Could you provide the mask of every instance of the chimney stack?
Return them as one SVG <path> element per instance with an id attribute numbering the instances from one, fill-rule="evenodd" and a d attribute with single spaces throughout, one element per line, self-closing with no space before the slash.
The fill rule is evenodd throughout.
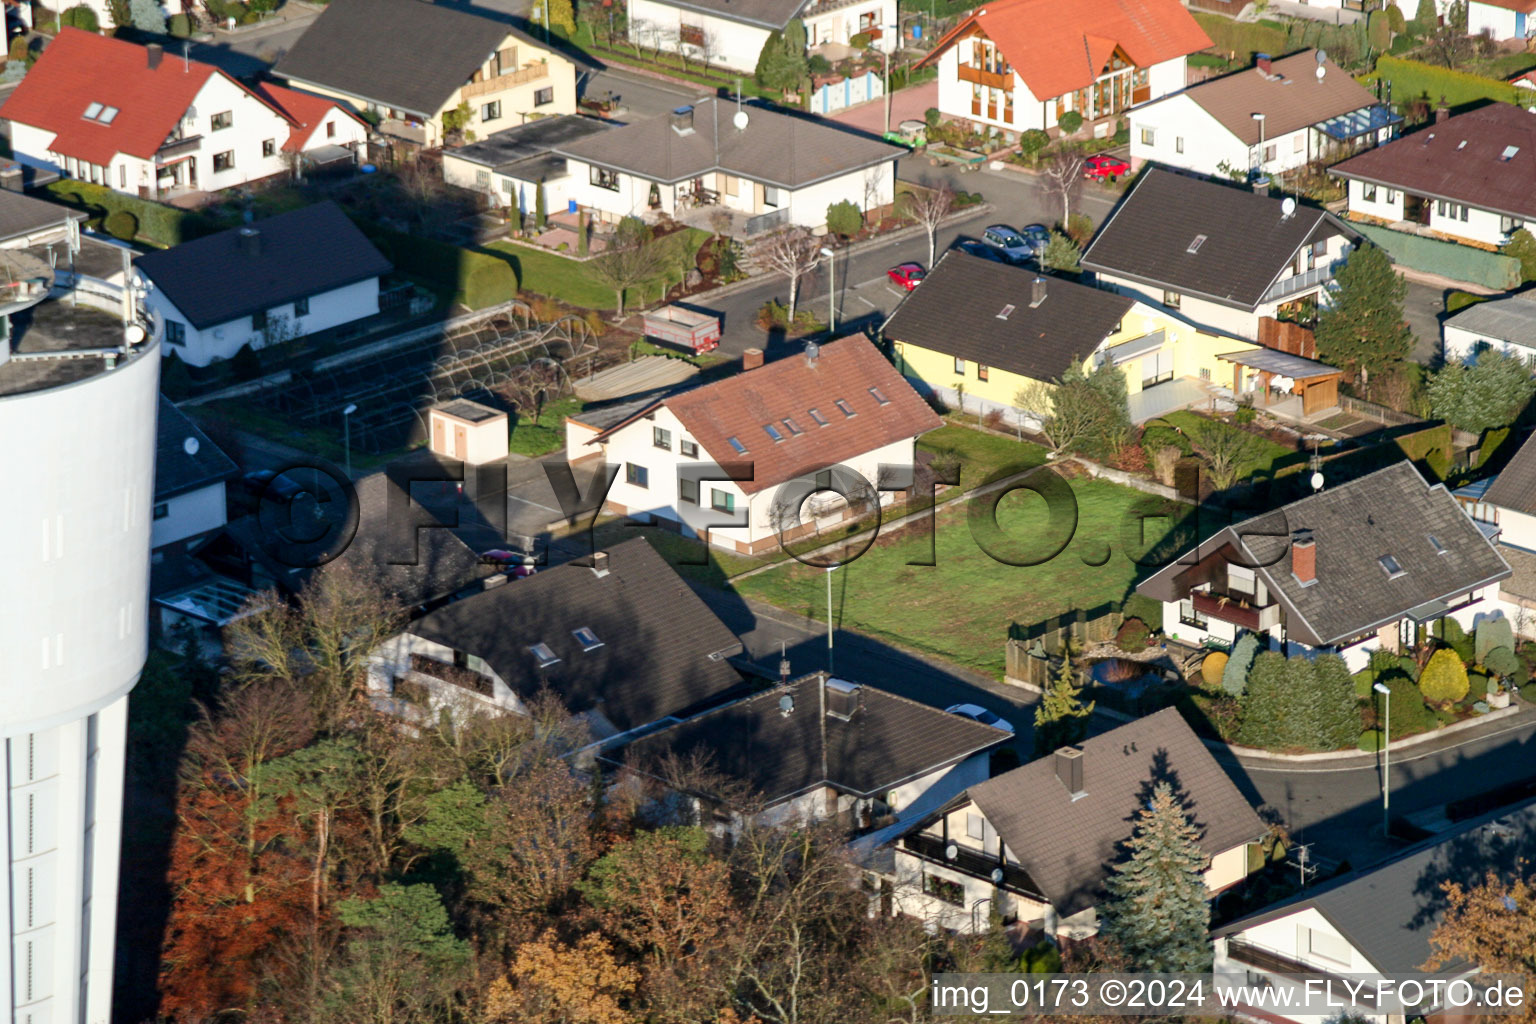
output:
<path id="1" fill-rule="evenodd" d="M 1316 582 L 1316 547 L 1312 530 L 1303 528 L 1293 532 L 1291 546 L 1292 574 L 1303 587 Z"/>
<path id="2" fill-rule="evenodd" d="M 1258 53 L 1255 55 L 1256 59 L 1257 68 L 1262 75 L 1269 76 L 1272 72 L 1271 55 L 1267 53 Z"/>
<path id="3" fill-rule="evenodd" d="M 694 110 L 693 105 L 686 105 L 674 109 L 671 113 L 671 126 L 673 131 L 682 136 L 691 135 L 695 129 L 693 120 Z"/>
<path id="4" fill-rule="evenodd" d="M 1443 97 L 1441 103 L 1437 106 L 1435 111 L 1434 122 L 1438 124 L 1448 119 L 1449 115 L 1449 109 Z"/>
<path id="5" fill-rule="evenodd" d="M 592 567 L 595 573 L 599 576 L 605 576 L 609 571 L 609 553 L 605 551 L 596 551 L 592 557 Z"/>
<path id="6" fill-rule="evenodd" d="M 826 712 L 826 716 L 843 721 L 850 721 L 856 712 L 858 705 L 858 685 L 837 678 L 823 677 Z"/>
<path id="7" fill-rule="evenodd" d="M 260 230 L 251 226 L 244 226 L 238 230 L 238 244 L 240 252 L 246 257 L 253 259 L 260 256 L 262 248 Z"/>
<path id="8" fill-rule="evenodd" d="M 150 70 L 155 70 L 160 66 L 163 56 L 163 48 L 161 44 L 155 43 L 151 43 L 146 47 L 147 61 L 147 65 Z"/>
<path id="9" fill-rule="evenodd" d="M 761 348 L 752 347 L 744 350 L 742 356 L 742 370 L 745 371 L 761 367 L 764 363 L 764 352 Z"/>
<path id="10" fill-rule="evenodd" d="M 1038 308 L 1045 300 L 1047 296 L 1047 279 L 1042 276 L 1035 276 L 1031 284 L 1031 293 L 1030 308 Z"/>
<path id="11" fill-rule="evenodd" d="M 1055 771 L 1059 781 L 1064 785 L 1074 801 L 1086 795 L 1084 771 L 1084 751 L 1079 747 L 1068 746 L 1057 749 L 1054 754 Z"/>

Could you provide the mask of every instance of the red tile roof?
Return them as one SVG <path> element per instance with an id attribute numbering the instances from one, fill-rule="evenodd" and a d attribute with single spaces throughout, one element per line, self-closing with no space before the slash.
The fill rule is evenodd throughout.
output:
<path id="1" fill-rule="evenodd" d="M 751 461 L 755 479 L 738 484 L 749 495 L 808 473 L 836 465 L 905 438 L 912 438 L 943 425 L 941 420 L 881 353 L 863 335 L 853 335 L 822 346 L 813 365 L 798 354 L 665 399 L 659 403 L 676 415 L 700 446 L 719 463 Z M 606 430 L 595 440 L 603 440 L 644 413 Z M 784 438 L 776 443 L 764 427 L 771 424 Z M 746 453 L 735 451 L 728 439 L 734 437 L 742 443 Z M 827 425 L 820 426 L 809 410 L 817 409 Z M 782 422 L 788 417 L 800 431 L 797 435 Z M 848 416 L 837 405 L 840 399 L 854 414 Z M 886 400 L 883 404 L 871 389 L 878 390 Z"/>
<path id="2" fill-rule="evenodd" d="M 1536 13 L 1536 0 L 1476 0 L 1481 4 L 1529 14 Z"/>
<path id="3" fill-rule="evenodd" d="M 73 28 L 63 28 L 0 110 L 0 118 L 56 133 L 52 151 L 104 166 L 119 152 L 150 160 L 175 128 L 210 75 L 222 73 L 210 65 L 165 55 L 157 69 L 149 69 L 146 47 Z M 119 109 L 109 125 L 83 117 L 92 102 Z"/>
<path id="4" fill-rule="evenodd" d="M 278 111 L 293 126 L 289 137 L 282 147 L 285 152 L 297 152 L 302 150 L 315 130 L 332 109 L 340 109 L 345 115 L 361 122 L 359 118 L 340 104 L 324 97 L 281 86 L 268 82 L 258 82 L 251 87 L 251 91 Z"/>
<path id="5" fill-rule="evenodd" d="M 934 60 L 951 45 L 977 27 L 995 43 L 1037 99 L 1049 99 L 1090 86 L 1105 69 L 1117 46 L 1140 69 L 1202 50 L 1213 43 L 1179 0 L 1046 0 L 1002 0 L 984 4 L 938 41 L 925 62 Z"/>

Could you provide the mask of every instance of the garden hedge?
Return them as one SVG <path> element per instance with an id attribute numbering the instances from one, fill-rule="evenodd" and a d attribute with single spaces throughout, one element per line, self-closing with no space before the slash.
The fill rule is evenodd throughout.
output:
<path id="1" fill-rule="evenodd" d="M 71 179 L 64 179 L 47 186 L 47 191 L 55 200 L 87 213 L 91 227 L 101 228 L 109 218 L 120 212 L 128 212 L 136 221 L 138 237 L 162 247 L 169 247 L 216 231 L 219 227 L 202 214 L 117 192 L 104 186 Z"/>
<path id="2" fill-rule="evenodd" d="M 1452 108 L 1487 100 L 1519 104 L 1521 90 L 1505 82 L 1475 74 L 1441 67 L 1397 56 L 1383 55 L 1377 59 L 1375 72 L 1360 81 L 1374 92 L 1374 83 L 1379 79 L 1392 84 L 1392 99 L 1395 105 L 1426 97 L 1431 104 L 1438 104 L 1443 99 Z"/>
<path id="3" fill-rule="evenodd" d="M 1275 28 L 1259 23 L 1238 22 L 1221 15 L 1191 10 L 1190 13 L 1205 31 L 1217 50 L 1234 53 L 1238 59 L 1250 59 L 1253 53 L 1267 53 L 1278 56 L 1287 52 L 1287 32 L 1282 28 Z"/>
<path id="4" fill-rule="evenodd" d="M 444 242 L 391 231 L 366 224 L 364 230 L 400 272 L 419 278 L 442 290 L 454 292 L 454 302 L 460 302 L 471 309 L 480 309 L 507 301 L 515 297 L 518 290 L 517 278 L 510 264 L 497 256 L 467 249 Z"/>

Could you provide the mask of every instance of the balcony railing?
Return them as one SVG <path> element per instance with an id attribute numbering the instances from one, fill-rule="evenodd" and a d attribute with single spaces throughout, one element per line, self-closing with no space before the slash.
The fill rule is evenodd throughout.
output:
<path id="1" fill-rule="evenodd" d="M 1306 963 L 1287 955 L 1240 938 L 1229 938 L 1227 944 L 1227 958 L 1270 974 L 1283 977 L 1322 975 L 1329 978 L 1340 977 L 1333 972 L 1321 969 L 1317 965 Z M 1376 1003 L 1374 991 L 1368 986 L 1362 986 L 1359 997 L 1360 1005 L 1375 1007 Z"/>
<path id="2" fill-rule="evenodd" d="M 744 235 L 751 236 L 762 233 L 788 223 L 790 213 L 790 209 L 787 206 L 746 219 L 744 226 Z"/>
<path id="3" fill-rule="evenodd" d="M 193 135 L 168 140 L 155 152 L 155 159 L 158 164 L 197 150 L 201 141 L 201 135 Z"/>
<path id="4" fill-rule="evenodd" d="M 1011 72 L 996 72 L 962 63 L 958 68 L 958 76 L 960 80 L 979 84 L 987 87 L 1001 89 L 1011 89 L 1013 85 Z"/>
<path id="5" fill-rule="evenodd" d="M 1279 623 L 1279 605 L 1274 602 L 1264 605 L 1256 605 L 1251 597 L 1203 591 L 1193 591 L 1190 596 L 1195 611 L 1208 618 L 1218 619 L 1249 630 L 1265 630 Z"/>
<path id="6" fill-rule="evenodd" d="M 1042 903 L 1049 902 L 1029 875 L 1021 868 L 956 843 L 956 857 L 950 858 L 945 855 L 945 842 L 942 838 L 922 833 L 913 833 L 902 838 L 902 848 L 921 859 L 946 866 L 971 876 L 991 881 L 996 870 L 1002 870 L 1001 888 Z"/>
<path id="7" fill-rule="evenodd" d="M 1261 301 L 1266 302 L 1273 301 L 1311 288 L 1332 279 L 1339 263 L 1334 262 L 1291 277 L 1282 279 L 1270 287 Z"/>
<path id="8" fill-rule="evenodd" d="M 548 65 L 542 62 L 536 62 L 512 72 L 506 73 L 477 82 L 467 83 L 462 90 L 463 98 L 469 99 L 502 91 L 524 83 L 548 77 L 549 72 Z"/>

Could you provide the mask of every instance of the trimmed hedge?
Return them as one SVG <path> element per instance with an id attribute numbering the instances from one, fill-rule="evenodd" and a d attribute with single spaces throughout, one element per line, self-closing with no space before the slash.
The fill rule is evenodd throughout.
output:
<path id="1" fill-rule="evenodd" d="M 1397 104 L 1426 97 L 1431 104 L 1438 104 L 1442 96 L 1450 107 L 1458 107 L 1486 100 L 1518 104 L 1521 91 L 1514 86 L 1498 80 L 1391 55 L 1384 55 L 1378 58 L 1374 73 L 1361 79 L 1369 89 L 1377 79 L 1392 82 L 1392 100 Z"/>
<path id="2" fill-rule="evenodd" d="M 1215 49 L 1236 54 L 1239 60 L 1249 60 L 1254 53 L 1267 53 L 1277 56 L 1288 51 L 1286 29 L 1267 26 L 1261 23 L 1250 23 L 1238 22 L 1222 15 L 1192 10 L 1190 13 L 1205 31 L 1213 43 Z"/>
<path id="3" fill-rule="evenodd" d="M 100 229 L 117 213 L 126 212 L 134 218 L 138 236 L 156 245 L 170 247 L 214 232 L 220 227 L 198 212 L 183 210 L 160 203 L 113 191 L 105 186 L 69 179 L 64 179 L 47 186 L 47 191 L 53 199 L 73 208 L 87 212 L 90 226 Z"/>
<path id="4" fill-rule="evenodd" d="M 394 264 L 398 271 L 422 279 L 439 289 L 453 292 L 453 301 L 462 303 L 470 309 L 480 309 L 513 299 L 518 291 L 518 282 L 510 264 L 497 256 L 470 250 L 444 242 L 391 231 L 368 225 L 362 225 L 373 242 Z"/>

